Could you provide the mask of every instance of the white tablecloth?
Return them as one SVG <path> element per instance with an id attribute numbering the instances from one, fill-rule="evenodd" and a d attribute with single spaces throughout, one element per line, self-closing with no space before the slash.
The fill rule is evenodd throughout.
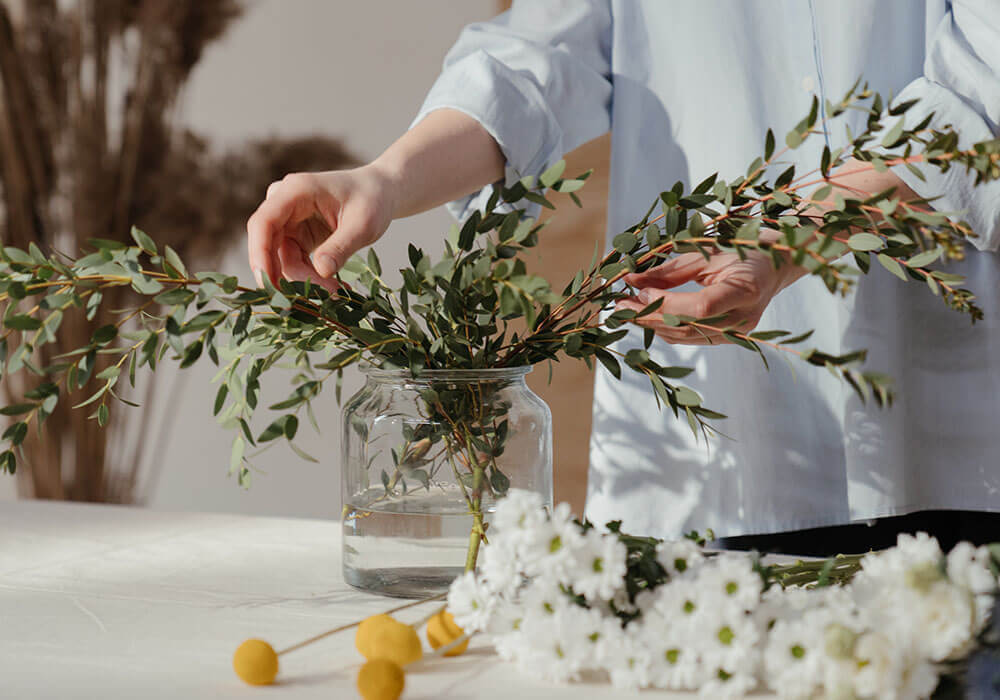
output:
<path id="1" fill-rule="evenodd" d="M 124 507 L 38 502 L 0 503 L 0 697 L 4 700 L 40 699 L 249 698 L 294 698 L 355 699 L 355 677 L 361 658 L 353 647 L 353 632 L 346 632 L 284 656 L 276 687 L 247 687 L 234 675 L 231 665 L 232 652 L 244 638 L 261 637 L 279 649 L 333 627 L 392 607 L 400 602 L 361 593 L 344 584 L 341 577 L 339 522 L 204 514 L 174 514 Z M 549 685 L 518 676 L 513 666 L 500 662 L 481 642 L 461 657 L 423 662 L 419 670 L 408 674 L 404 700 L 448 698 L 504 700 L 614 698 L 624 695 L 603 684 Z M 398 614 L 405 622 L 422 616 L 423 606 Z M 683 694 L 646 693 L 642 697 L 691 697 Z"/>

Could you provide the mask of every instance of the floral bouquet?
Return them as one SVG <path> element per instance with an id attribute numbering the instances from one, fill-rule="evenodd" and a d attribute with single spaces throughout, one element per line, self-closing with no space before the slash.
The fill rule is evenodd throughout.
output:
<path id="1" fill-rule="evenodd" d="M 625 535 L 614 521 L 604 528 L 574 519 L 565 503 L 549 514 L 536 494 L 514 490 L 497 507 L 489 545 L 483 548 L 480 570 L 455 580 L 448 597 L 448 609 L 465 632 L 486 634 L 500 656 L 536 678 L 565 682 L 604 673 L 616 687 L 697 690 L 706 697 L 737 697 L 765 686 L 783 698 L 845 698 L 895 700 L 948 696 L 966 686 L 996 698 L 992 677 L 1000 673 L 997 630 L 988 628 L 997 593 L 998 549 L 961 543 L 945 556 L 936 540 L 924 534 L 900 536 L 897 547 L 863 556 L 842 556 L 823 561 L 770 565 L 755 554 L 707 551 L 695 536 L 674 542 Z"/>

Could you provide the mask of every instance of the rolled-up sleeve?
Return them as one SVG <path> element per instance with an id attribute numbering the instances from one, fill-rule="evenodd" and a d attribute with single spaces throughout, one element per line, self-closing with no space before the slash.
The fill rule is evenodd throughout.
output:
<path id="1" fill-rule="evenodd" d="M 977 142 L 997 138 L 1000 121 L 1000 0 L 951 0 L 946 14 L 932 35 L 928 48 L 923 77 L 912 82 L 898 95 L 897 102 L 918 98 L 920 102 L 907 113 L 907 123 L 913 125 L 933 111 L 932 126 L 939 129 L 950 124 L 960 136 L 960 147 L 967 148 Z M 894 169 L 900 178 L 922 197 L 941 197 L 935 201 L 935 207 L 940 210 L 960 213 L 978 235 L 972 242 L 980 250 L 996 251 L 1000 246 L 1000 183 L 996 182 L 975 186 L 974 179 L 963 167 L 955 167 L 943 174 L 935 168 L 925 166 L 920 169 L 927 179 L 922 181 L 904 168 Z"/>
<path id="2" fill-rule="evenodd" d="M 511 10 L 492 20 L 469 25 L 445 58 L 444 68 L 414 120 L 414 125 L 435 109 L 452 108 L 477 119 L 499 144 L 506 160 L 505 181 L 509 184 L 526 175 L 535 175 L 573 148 L 607 131 L 610 126 L 611 81 L 610 74 L 611 11 L 606 0 L 531 0 L 515 2 Z M 448 204 L 449 210 L 460 219 L 486 203 L 488 189 Z"/>

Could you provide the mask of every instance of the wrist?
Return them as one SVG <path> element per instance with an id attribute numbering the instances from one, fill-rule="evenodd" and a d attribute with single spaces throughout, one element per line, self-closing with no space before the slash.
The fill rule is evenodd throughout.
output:
<path id="1" fill-rule="evenodd" d="M 783 261 L 780 266 L 775 269 L 775 273 L 777 280 L 777 292 L 783 290 L 799 279 L 810 273 L 805 267 L 794 264 L 790 254 L 782 252 L 780 256 Z M 759 236 L 759 240 L 768 243 L 778 243 L 782 237 L 779 232 L 768 229 L 762 230 Z M 767 255 L 768 259 L 772 256 Z"/>
<path id="2" fill-rule="evenodd" d="M 402 195 L 403 189 L 403 180 L 401 170 L 383 156 L 360 168 L 374 182 L 382 208 L 390 221 L 400 217 Z"/>

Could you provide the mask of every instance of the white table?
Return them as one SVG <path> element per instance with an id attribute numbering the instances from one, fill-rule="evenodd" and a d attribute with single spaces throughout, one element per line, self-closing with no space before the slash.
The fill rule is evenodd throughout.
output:
<path id="1" fill-rule="evenodd" d="M 26 699 L 251 698 L 348 700 L 357 697 L 354 682 L 361 657 L 353 647 L 353 632 L 342 633 L 283 657 L 279 685 L 261 688 L 245 686 L 231 669 L 232 652 L 243 639 L 260 636 L 279 649 L 335 626 L 393 607 L 398 601 L 360 593 L 344 584 L 341 577 L 339 522 L 201 514 L 173 514 L 126 507 L 37 502 L 0 503 L 0 699 Z M 430 660 L 408 676 L 404 700 L 448 698 L 502 700 L 616 698 L 624 695 L 603 684 L 547 685 L 519 676 L 513 666 L 500 662 L 481 642 L 460 658 Z M 423 606 L 398 614 L 405 622 L 422 616 Z M 645 693 L 642 697 L 689 698 L 688 694 Z"/>

